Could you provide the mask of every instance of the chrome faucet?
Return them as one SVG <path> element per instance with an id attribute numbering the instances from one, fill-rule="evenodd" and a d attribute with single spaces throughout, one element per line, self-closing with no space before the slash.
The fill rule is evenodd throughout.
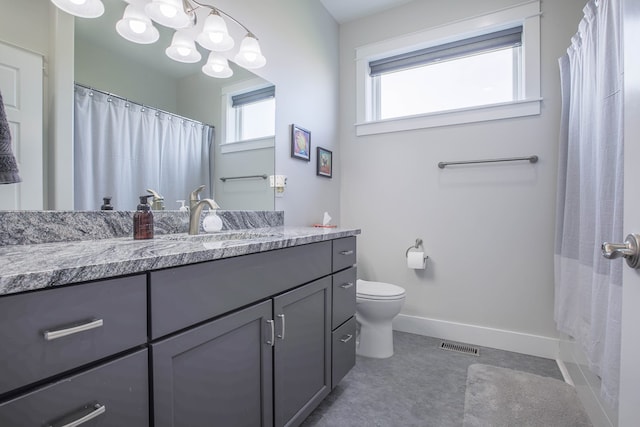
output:
<path id="1" fill-rule="evenodd" d="M 155 191 L 151 189 L 147 189 L 147 192 L 151 194 L 153 197 L 151 207 L 152 210 L 164 210 L 164 197 Z"/>
<path id="2" fill-rule="evenodd" d="M 190 193 L 189 232 L 190 235 L 195 235 L 199 234 L 200 223 L 200 219 L 202 211 L 207 204 L 210 209 L 220 209 L 220 206 L 212 199 L 199 199 L 199 194 L 204 188 L 203 184 Z"/>

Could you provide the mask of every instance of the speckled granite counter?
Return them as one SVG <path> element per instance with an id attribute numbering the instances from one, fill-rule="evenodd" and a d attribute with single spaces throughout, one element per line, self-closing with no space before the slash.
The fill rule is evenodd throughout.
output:
<path id="1" fill-rule="evenodd" d="M 173 234 L 161 235 L 151 240 L 136 241 L 129 237 L 50 243 L 0 246 L 0 296 L 8 294 L 148 271 L 158 269 L 278 249 L 361 234 L 359 229 L 327 229 L 308 227 L 285 227 L 281 226 L 228 231 L 223 233 L 192 236 L 185 234 Z"/>

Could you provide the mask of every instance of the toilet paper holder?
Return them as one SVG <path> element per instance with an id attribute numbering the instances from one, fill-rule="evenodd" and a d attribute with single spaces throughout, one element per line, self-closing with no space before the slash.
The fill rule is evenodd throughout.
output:
<path id="1" fill-rule="evenodd" d="M 422 247 L 422 250 L 424 253 L 423 242 L 421 238 L 417 238 L 414 245 L 410 246 L 406 251 L 405 256 L 407 259 L 408 257 L 409 252 L 413 249 L 421 249 Z M 425 255 L 424 258 L 424 260 L 428 259 L 429 257 Z"/>

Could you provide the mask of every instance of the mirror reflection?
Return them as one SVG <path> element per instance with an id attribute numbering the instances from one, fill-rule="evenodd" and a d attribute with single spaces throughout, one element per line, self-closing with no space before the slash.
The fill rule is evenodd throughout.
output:
<path id="1" fill-rule="evenodd" d="M 206 186 L 203 197 L 213 197 L 223 209 L 269 210 L 274 209 L 274 193 L 267 177 L 274 174 L 275 113 L 274 88 L 269 82 L 232 63 L 233 77 L 221 79 L 207 76 L 200 70 L 207 57 L 207 50 L 201 50 L 203 58 L 199 63 L 187 64 L 173 61 L 163 52 L 171 43 L 172 31 L 159 25 L 160 39 L 150 46 L 127 42 L 116 33 L 115 24 L 122 16 L 126 3 L 116 0 L 105 1 L 105 15 L 96 19 L 75 19 L 75 80 L 77 84 L 75 96 L 75 208 L 85 210 L 99 209 L 105 196 L 112 196 L 111 204 L 118 210 L 134 210 L 139 196 L 154 191 L 163 197 L 165 209 L 179 209 L 179 200 L 188 199 L 189 192 L 202 183 Z M 244 94 L 265 91 L 273 91 L 267 102 L 234 103 Z"/>

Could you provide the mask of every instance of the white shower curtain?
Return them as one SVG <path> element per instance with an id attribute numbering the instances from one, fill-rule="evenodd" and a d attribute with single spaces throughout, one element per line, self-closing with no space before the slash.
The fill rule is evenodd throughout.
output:
<path id="1" fill-rule="evenodd" d="M 615 410 L 617 406 L 619 380 L 622 261 L 613 262 L 601 257 L 600 246 L 603 241 L 620 242 L 624 240 L 622 226 L 623 210 L 623 141 L 622 124 L 623 116 L 620 11 L 619 0 L 588 1 L 584 9 L 584 16 L 566 54 L 560 61 L 563 106 L 559 162 L 555 260 L 555 319 L 559 330 L 573 337 L 587 355 L 589 368 L 601 378 L 601 396 Z"/>
<path id="2" fill-rule="evenodd" d="M 189 192 L 203 184 L 207 186 L 205 195 L 211 194 L 210 165 L 214 164 L 210 157 L 213 134 L 212 127 L 121 99 L 77 84 L 75 88 L 74 161 L 74 205 L 77 210 L 99 210 L 104 196 L 111 196 L 115 210 L 134 210 L 141 195 L 146 195 L 148 188 L 164 196 L 166 209 L 178 209 L 177 200 L 188 199 Z"/>

